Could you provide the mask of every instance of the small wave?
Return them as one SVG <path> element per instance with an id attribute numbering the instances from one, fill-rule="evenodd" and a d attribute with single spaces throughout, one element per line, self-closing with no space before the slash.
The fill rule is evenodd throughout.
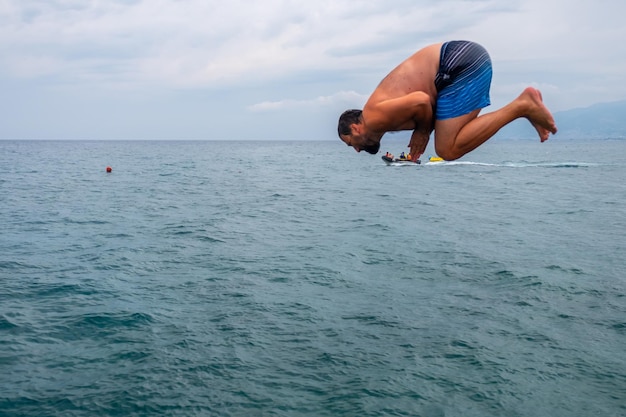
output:
<path id="1" fill-rule="evenodd" d="M 595 166 L 599 166 L 601 164 L 595 164 L 584 162 L 536 162 L 538 163 L 530 162 L 514 163 L 510 162 L 512 163 L 507 163 L 501 166 L 507 167 L 520 168 L 583 168 Z"/>
<path id="2" fill-rule="evenodd" d="M 617 331 L 617 332 L 626 334 L 626 322 L 618 322 L 620 323 L 616 323 L 610 326 L 613 330 Z"/>
<path id="3" fill-rule="evenodd" d="M 64 224 L 74 224 L 83 226 L 86 225 L 105 225 L 109 224 L 109 222 L 104 220 L 78 220 L 67 217 L 66 216 L 63 220 Z"/>
<path id="4" fill-rule="evenodd" d="M 557 265 L 552 264 L 544 268 L 551 271 L 555 271 L 562 272 L 568 274 L 579 275 L 583 275 L 586 273 L 582 270 L 577 268 L 568 268 Z"/>
<path id="5" fill-rule="evenodd" d="M 6 331 L 10 331 L 18 328 L 19 326 L 13 323 L 6 318 L 7 317 L 0 316 L 0 330 Z"/>
<path id="6" fill-rule="evenodd" d="M 198 236 L 198 240 L 205 242 L 212 243 L 225 243 L 225 241 L 221 239 L 205 235 L 200 235 L 202 236 Z"/>
<path id="7" fill-rule="evenodd" d="M 22 263 L 24 262 L 12 261 L 0 261 L 0 270 L 9 270 L 22 271 L 30 269 L 43 269 L 43 267 L 37 265 Z"/>
<path id="8" fill-rule="evenodd" d="M 76 317 L 74 320 L 68 323 L 69 327 L 74 330 L 85 335 L 92 334 L 99 331 L 107 333 L 111 332 L 115 332 L 125 328 L 137 328 L 152 323 L 154 320 L 151 315 L 144 313 L 92 313 Z"/>
<path id="9" fill-rule="evenodd" d="M 96 293 L 95 289 L 88 287 L 84 285 L 72 284 L 39 284 L 33 296 L 40 297 L 48 297 L 65 296 L 69 294 L 91 295 Z"/>
<path id="10" fill-rule="evenodd" d="M 589 164 L 569 163 L 564 163 L 560 164 L 554 164 L 546 166 L 549 168 L 572 168 L 587 167 L 591 165 Z"/>
<path id="11" fill-rule="evenodd" d="M 584 168 L 598 166 L 602 164 L 582 162 L 514 162 L 494 163 L 490 163 L 467 161 L 445 161 L 441 162 L 428 162 L 422 165 L 429 166 L 478 166 L 491 167 L 514 168 Z"/>
<path id="12" fill-rule="evenodd" d="M 432 166 L 460 166 L 464 165 L 471 166 L 479 166 L 496 167 L 501 165 L 490 163 L 477 162 L 465 161 L 443 161 L 441 162 L 428 162 L 423 165 Z"/>
<path id="13" fill-rule="evenodd" d="M 411 163 L 401 162 L 393 162 L 389 164 L 388 165 L 388 166 L 401 167 L 407 167 L 416 166 L 420 166 L 420 164 Z"/>
<path id="14" fill-rule="evenodd" d="M 359 314 L 355 315 L 347 315 L 342 317 L 343 320 L 350 321 L 356 321 L 362 324 L 366 325 L 370 325 L 397 328 L 402 326 L 400 322 L 388 320 L 381 317 L 377 315 L 365 314 Z"/>

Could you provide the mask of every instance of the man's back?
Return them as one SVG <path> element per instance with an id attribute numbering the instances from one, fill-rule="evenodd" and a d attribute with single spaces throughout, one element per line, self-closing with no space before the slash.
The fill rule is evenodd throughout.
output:
<path id="1" fill-rule="evenodd" d="M 428 94 L 431 98 L 433 106 L 435 103 L 437 95 L 434 82 L 439 67 L 441 43 L 428 46 L 420 50 L 404 61 L 389 73 L 381 82 L 373 93 L 365 106 L 364 111 L 369 104 L 374 104 L 388 99 L 400 97 L 416 91 L 422 91 Z"/>

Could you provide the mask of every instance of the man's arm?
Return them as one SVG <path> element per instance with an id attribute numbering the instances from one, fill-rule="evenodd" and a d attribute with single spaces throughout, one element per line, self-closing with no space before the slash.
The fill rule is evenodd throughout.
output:
<path id="1" fill-rule="evenodd" d="M 403 96 L 382 101 L 373 105 L 368 103 L 364 109 L 364 116 L 368 129 L 379 133 L 402 130 L 411 130 L 418 129 L 429 132 L 432 131 L 433 119 L 433 113 L 431 99 L 429 95 L 421 91 L 417 91 Z"/>
<path id="2" fill-rule="evenodd" d="M 424 153 L 430 138 L 431 133 L 434 129 L 434 115 L 432 106 L 428 106 L 428 108 L 423 109 L 423 111 L 420 115 L 421 117 L 416 120 L 416 127 L 413 131 L 409 145 L 411 157 L 412 161 L 417 161 L 422 154 Z"/>
<path id="3" fill-rule="evenodd" d="M 411 158 L 412 161 L 416 162 L 424 152 L 426 148 L 429 141 L 431 132 L 418 128 L 413 131 L 409 145 Z"/>

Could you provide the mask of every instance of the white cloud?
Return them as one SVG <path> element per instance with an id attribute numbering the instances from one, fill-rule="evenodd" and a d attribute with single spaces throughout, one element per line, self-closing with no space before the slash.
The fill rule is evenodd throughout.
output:
<path id="1" fill-rule="evenodd" d="M 626 5 L 622 0 L 591 1 L 539 0 L 325 0 L 310 2 L 298 0 L 78 0 L 0 0 L 0 84 L 12 87 L 3 89 L 4 108 L 18 117 L 20 97 L 27 91 L 32 100 L 55 103 L 56 108 L 67 113 L 89 101 L 97 111 L 108 113 L 107 103 L 117 102 L 117 112 L 131 93 L 135 104 L 126 112 L 143 112 L 155 107 L 149 117 L 138 115 L 137 120 L 157 120 L 164 131 L 170 114 L 202 114 L 195 107 L 211 108 L 210 121 L 195 119 L 188 122 L 216 126 L 233 112 L 250 111 L 259 116 L 255 130 L 274 129 L 267 114 L 297 108 L 322 108 L 329 113 L 336 108 L 361 107 L 378 82 L 397 64 L 419 48 L 430 43 L 452 39 L 470 39 L 482 43 L 490 52 L 495 66 L 491 100 L 496 108 L 510 100 L 527 84 L 540 86 L 553 111 L 626 98 L 626 30 L 621 21 Z M 34 120 L 28 128 L 47 132 L 45 124 Z M 27 127 L 15 123 L 13 131 L 24 132 Z M 289 122 L 302 125 L 296 118 L 307 116 L 295 114 Z M 0 128 L 0 137 L 6 137 L 7 124 Z M 222 136 L 232 134 L 225 126 Z M 228 107 L 222 104 L 227 95 Z"/>
<path id="2" fill-rule="evenodd" d="M 5 6 L 0 13 L 0 48 L 6 52 L 2 59 L 3 66 L 15 76 L 26 77 L 44 74 L 80 80 L 101 72 L 104 80 L 162 83 L 178 86 L 208 86 L 234 84 L 252 77 L 256 80 L 276 79 L 299 71 L 317 69 L 345 69 L 383 64 L 385 60 L 437 39 L 433 34 L 439 32 L 437 17 L 449 8 L 449 2 L 416 1 L 358 1 L 324 0 L 306 3 L 295 0 L 232 1 L 188 0 L 183 2 L 170 0 L 130 1 L 35 1 L 5 0 Z M 494 1 L 474 2 L 456 2 L 448 20 L 458 27 L 469 24 L 469 17 L 483 13 Z M 28 68 L 28 64 L 37 61 L 54 62 L 58 65 Z"/>
<path id="3" fill-rule="evenodd" d="M 296 100 L 294 99 L 287 99 L 276 101 L 266 101 L 252 105 L 248 109 L 255 112 L 285 110 L 290 109 L 312 107 L 317 108 L 321 106 L 333 106 L 342 105 L 362 106 L 369 96 L 352 91 L 342 91 L 332 95 L 326 96 L 320 96 L 313 99 Z"/>

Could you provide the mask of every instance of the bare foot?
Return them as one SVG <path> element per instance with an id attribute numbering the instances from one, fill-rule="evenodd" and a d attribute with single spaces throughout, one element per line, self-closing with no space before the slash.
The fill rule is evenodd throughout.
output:
<path id="1" fill-rule="evenodd" d="M 552 115 L 545 105 L 544 106 L 540 91 L 532 87 L 527 87 L 518 98 L 527 103 L 528 109 L 525 116 L 536 129 L 542 143 L 548 139 L 550 133 L 554 134 L 558 131 Z"/>

